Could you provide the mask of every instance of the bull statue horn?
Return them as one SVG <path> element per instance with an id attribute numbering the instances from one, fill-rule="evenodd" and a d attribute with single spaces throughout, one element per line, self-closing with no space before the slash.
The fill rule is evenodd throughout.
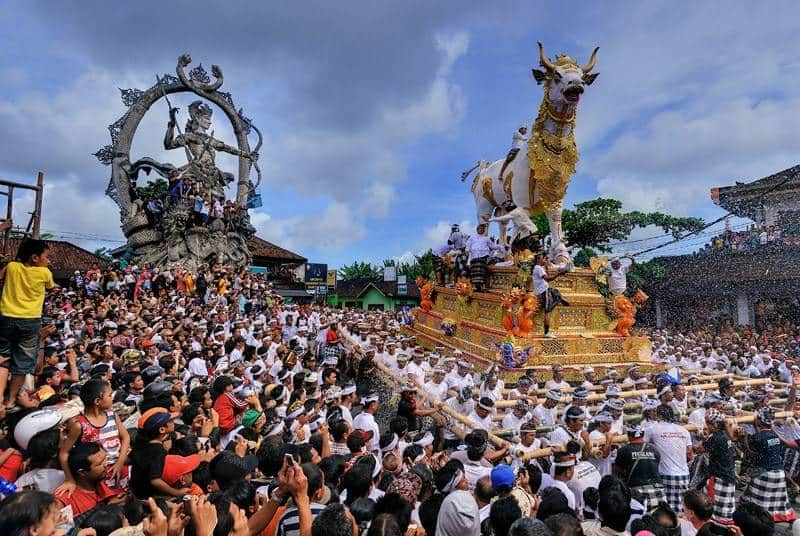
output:
<path id="1" fill-rule="evenodd" d="M 540 57 L 540 65 L 545 68 L 549 71 L 554 71 L 555 67 L 547 58 L 544 52 L 542 43 L 537 41 L 539 49 Z"/>
<path id="2" fill-rule="evenodd" d="M 581 68 L 584 74 L 588 74 L 594 67 L 596 62 L 596 56 L 599 50 L 599 47 L 596 47 L 592 53 L 588 63 Z"/>

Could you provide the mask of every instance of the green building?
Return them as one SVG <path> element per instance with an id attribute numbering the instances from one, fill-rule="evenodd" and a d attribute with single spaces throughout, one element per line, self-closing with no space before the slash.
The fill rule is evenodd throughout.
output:
<path id="1" fill-rule="evenodd" d="M 415 283 L 410 282 L 406 285 L 399 284 L 395 281 L 384 281 L 382 277 L 374 278 L 360 278 L 344 281 L 337 281 L 335 294 L 329 296 L 329 305 L 342 308 L 356 308 L 366 310 L 375 310 L 396 311 L 405 306 L 418 306 L 420 299 L 419 291 Z"/>

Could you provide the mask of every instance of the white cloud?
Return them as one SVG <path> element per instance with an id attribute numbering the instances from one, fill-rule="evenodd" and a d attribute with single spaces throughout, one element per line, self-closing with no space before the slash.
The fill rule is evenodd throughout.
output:
<path id="1" fill-rule="evenodd" d="M 434 248 L 443 244 L 447 241 L 451 231 L 451 227 L 453 222 L 449 222 L 440 220 L 432 226 L 426 227 L 423 232 L 423 237 L 421 250 L 424 251 L 430 248 Z M 462 232 L 469 234 L 469 229 L 471 228 L 471 224 L 468 220 L 464 220 L 459 222 Z"/>

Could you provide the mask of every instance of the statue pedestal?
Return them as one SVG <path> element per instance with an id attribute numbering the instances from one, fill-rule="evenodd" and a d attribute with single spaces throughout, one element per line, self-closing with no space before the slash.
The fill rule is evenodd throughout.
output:
<path id="1" fill-rule="evenodd" d="M 586 267 L 563 275 L 550 283 L 553 288 L 557 288 L 571 306 L 557 306 L 551 317 L 551 330 L 558 337 L 553 339 L 543 337 L 543 312 L 537 311 L 530 337 L 515 337 L 516 344 L 523 348 L 533 345 L 535 352 L 524 368 L 548 367 L 554 363 L 560 363 L 565 366 L 604 365 L 611 367 L 633 362 L 650 362 L 651 342 L 645 337 L 621 337 L 610 329 L 613 320 L 607 312 L 605 298 L 599 293 L 594 272 Z M 454 288 L 435 287 L 433 308 L 427 312 L 417 308 L 415 324 L 408 330 L 430 346 L 440 345 L 454 349 L 460 349 L 478 364 L 486 366 L 498 362 L 496 345 L 509 339 L 502 323 L 503 311 L 501 307 L 502 295 L 512 284 L 517 274 L 516 267 L 490 267 L 489 291 L 474 294 L 469 300 L 457 294 Z M 455 322 L 456 328 L 452 336 L 445 335 L 440 327 L 444 318 Z"/>

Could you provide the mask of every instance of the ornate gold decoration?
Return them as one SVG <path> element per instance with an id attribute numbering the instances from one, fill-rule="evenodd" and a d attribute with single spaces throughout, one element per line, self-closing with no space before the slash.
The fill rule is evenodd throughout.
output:
<path id="1" fill-rule="evenodd" d="M 504 179 L 503 184 L 503 190 L 505 194 L 507 199 L 509 200 L 513 199 L 511 187 L 514 174 L 511 170 Z"/>
<path id="2" fill-rule="evenodd" d="M 485 177 L 482 184 L 482 191 L 483 197 L 489 201 L 492 206 L 497 206 L 497 202 L 495 200 L 493 192 L 493 187 L 491 178 Z"/>

